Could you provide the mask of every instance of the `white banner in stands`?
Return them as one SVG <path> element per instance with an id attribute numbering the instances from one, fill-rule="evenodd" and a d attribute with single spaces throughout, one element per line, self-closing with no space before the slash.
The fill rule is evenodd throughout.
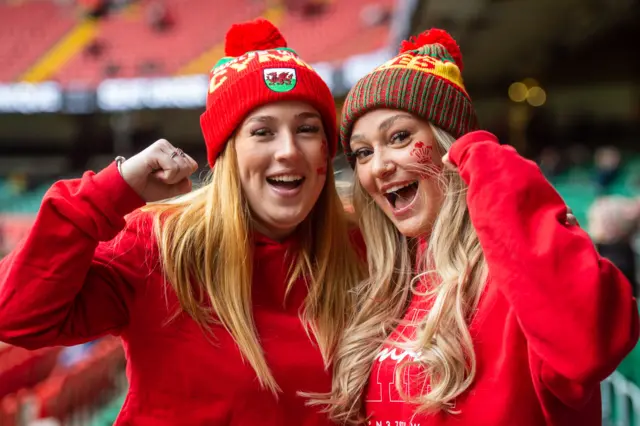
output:
<path id="1" fill-rule="evenodd" d="M 384 48 L 377 51 L 371 52 L 366 54 L 356 55 L 349 58 L 345 61 L 342 67 L 344 74 L 344 82 L 349 89 L 354 86 L 360 78 L 364 77 L 368 73 L 372 71 L 376 67 L 382 64 L 393 57 L 396 54 L 388 48 Z"/>
<path id="2" fill-rule="evenodd" d="M 62 109 L 63 101 L 63 96 L 60 86 L 54 82 L 45 82 L 36 84 L 26 83 L 4 84 L 0 84 L 0 112 L 5 113 L 25 113 L 23 114 L 38 113 L 57 112 Z"/>
<path id="3" fill-rule="evenodd" d="M 141 109 L 179 108 L 197 108 L 205 105 L 208 82 L 206 75 L 194 75 L 194 76 L 159 78 L 111 79 L 105 80 L 97 88 L 97 103 L 99 108 L 106 111 L 115 111 Z"/>
<path id="4" fill-rule="evenodd" d="M 333 83 L 334 72 L 334 68 L 331 64 L 323 62 L 324 63 L 311 64 L 312 68 L 316 71 L 321 78 L 328 86 L 332 93 L 334 92 L 335 86 Z"/>

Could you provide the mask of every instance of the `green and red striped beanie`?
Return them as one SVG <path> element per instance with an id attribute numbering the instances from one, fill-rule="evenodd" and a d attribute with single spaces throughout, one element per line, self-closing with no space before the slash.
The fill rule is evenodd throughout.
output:
<path id="1" fill-rule="evenodd" d="M 340 138 L 350 163 L 353 167 L 354 161 L 349 144 L 353 125 L 357 119 L 373 109 L 384 108 L 404 110 L 432 123 L 457 138 L 478 128 L 477 117 L 470 98 L 465 89 L 461 73 L 463 66 L 461 52 L 455 40 L 445 31 L 438 29 L 432 29 L 403 42 L 398 55 L 375 69 L 357 82 L 347 96 L 343 107 L 340 134 Z"/>
<path id="2" fill-rule="evenodd" d="M 317 109 L 321 116 L 328 141 L 330 155 L 334 157 L 337 147 L 338 136 L 334 102 L 330 89 L 317 73 L 291 49 L 287 47 L 287 42 L 277 28 L 267 20 L 260 18 L 253 21 L 233 25 L 228 31 L 225 41 L 225 56 L 211 69 L 205 111 L 200 118 L 201 127 L 206 145 L 209 165 L 213 168 L 217 158 L 236 129 L 251 111 L 263 105 L 280 101 L 302 101 L 308 103 Z"/>

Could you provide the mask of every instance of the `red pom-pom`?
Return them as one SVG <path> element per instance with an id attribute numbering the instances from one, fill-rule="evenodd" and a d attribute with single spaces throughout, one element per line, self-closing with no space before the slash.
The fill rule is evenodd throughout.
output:
<path id="1" fill-rule="evenodd" d="M 269 21 L 261 18 L 251 21 L 232 25 L 226 34 L 225 43 L 225 56 L 238 57 L 250 51 L 274 49 L 280 47 L 287 47 L 287 42 L 277 28 Z"/>
<path id="2" fill-rule="evenodd" d="M 408 40 L 403 41 L 400 48 L 400 53 L 418 49 L 423 46 L 433 44 L 438 44 L 442 45 L 453 59 L 457 66 L 462 72 L 463 66 L 462 55 L 459 46 L 449 33 L 443 30 L 434 28 L 426 31 L 420 34 L 416 37 L 413 36 Z"/>

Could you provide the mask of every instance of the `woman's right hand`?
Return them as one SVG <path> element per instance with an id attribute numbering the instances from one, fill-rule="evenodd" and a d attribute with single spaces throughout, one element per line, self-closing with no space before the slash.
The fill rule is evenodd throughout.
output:
<path id="1" fill-rule="evenodd" d="M 164 139 L 160 139 L 141 152 L 121 163 L 120 171 L 123 178 L 137 194 L 147 202 L 153 202 L 185 194 L 191 191 L 191 182 L 189 178 L 198 168 L 197 163 L 180 149 L 176 148 Z"/>

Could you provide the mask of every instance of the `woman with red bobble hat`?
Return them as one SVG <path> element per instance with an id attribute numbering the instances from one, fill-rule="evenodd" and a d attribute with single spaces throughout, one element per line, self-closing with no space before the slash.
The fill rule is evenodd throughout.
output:
<path id="1" fill-rule="evenodd" d="M 404 43 L 399 55 L 362 78 L 347 95 L 342 116 L 341 140 L 355 170 L 354 204 L 366 244 L 370 276 L 356 292 L 359 298 L 355 317 L 347 329 L 335 358 L 333 392 L 320 398 L 335 421 L 357 424 L 438 426 L 455 425 L 556 425 L 600 425 L 601 417 L 600 385 L 638 341 L 638 308 L 624 275 L 597 253 L 587 233 L 569 219 L 564 202 L 535 165 L 485 131 L 478 131 L 475 111 L 461 79 L 462 62 L 458 45 L 445 31 L 434 29 Z"/>
<path id="2" fill-rule="evenodd" d="M 279 31 L 268 21 L 260 20 L 233 26 L 226 37 L 226 56 L 211 71 L 206 110 L 200 118 L 212 173 L 202 187 L 192 191 L 189 177 L 198 167 L 190 157 L 163 139 L 127 160 L 120 158 L 98 174 L 87 172 L 81 179 L 57 182 L 46 194 L 32 230 L 25 241 L 0 263 L 0 340 L 28 348 L 78 344 L 109 334 L 120 335 L 124 344 L 130 388 L 116 425 L 327 425 L 328 417 L 307 404 L 299 392 L 327 392 L 331 385 L 330 366 L 341 331 L 353 305 L 351 288 L 364 277 L 360 256 L 353 248 L 341 204 L 336 191 L 330 162 L 337 145 L 335 109 L 330 90 L 318 75 L 287 45 Z"/>

